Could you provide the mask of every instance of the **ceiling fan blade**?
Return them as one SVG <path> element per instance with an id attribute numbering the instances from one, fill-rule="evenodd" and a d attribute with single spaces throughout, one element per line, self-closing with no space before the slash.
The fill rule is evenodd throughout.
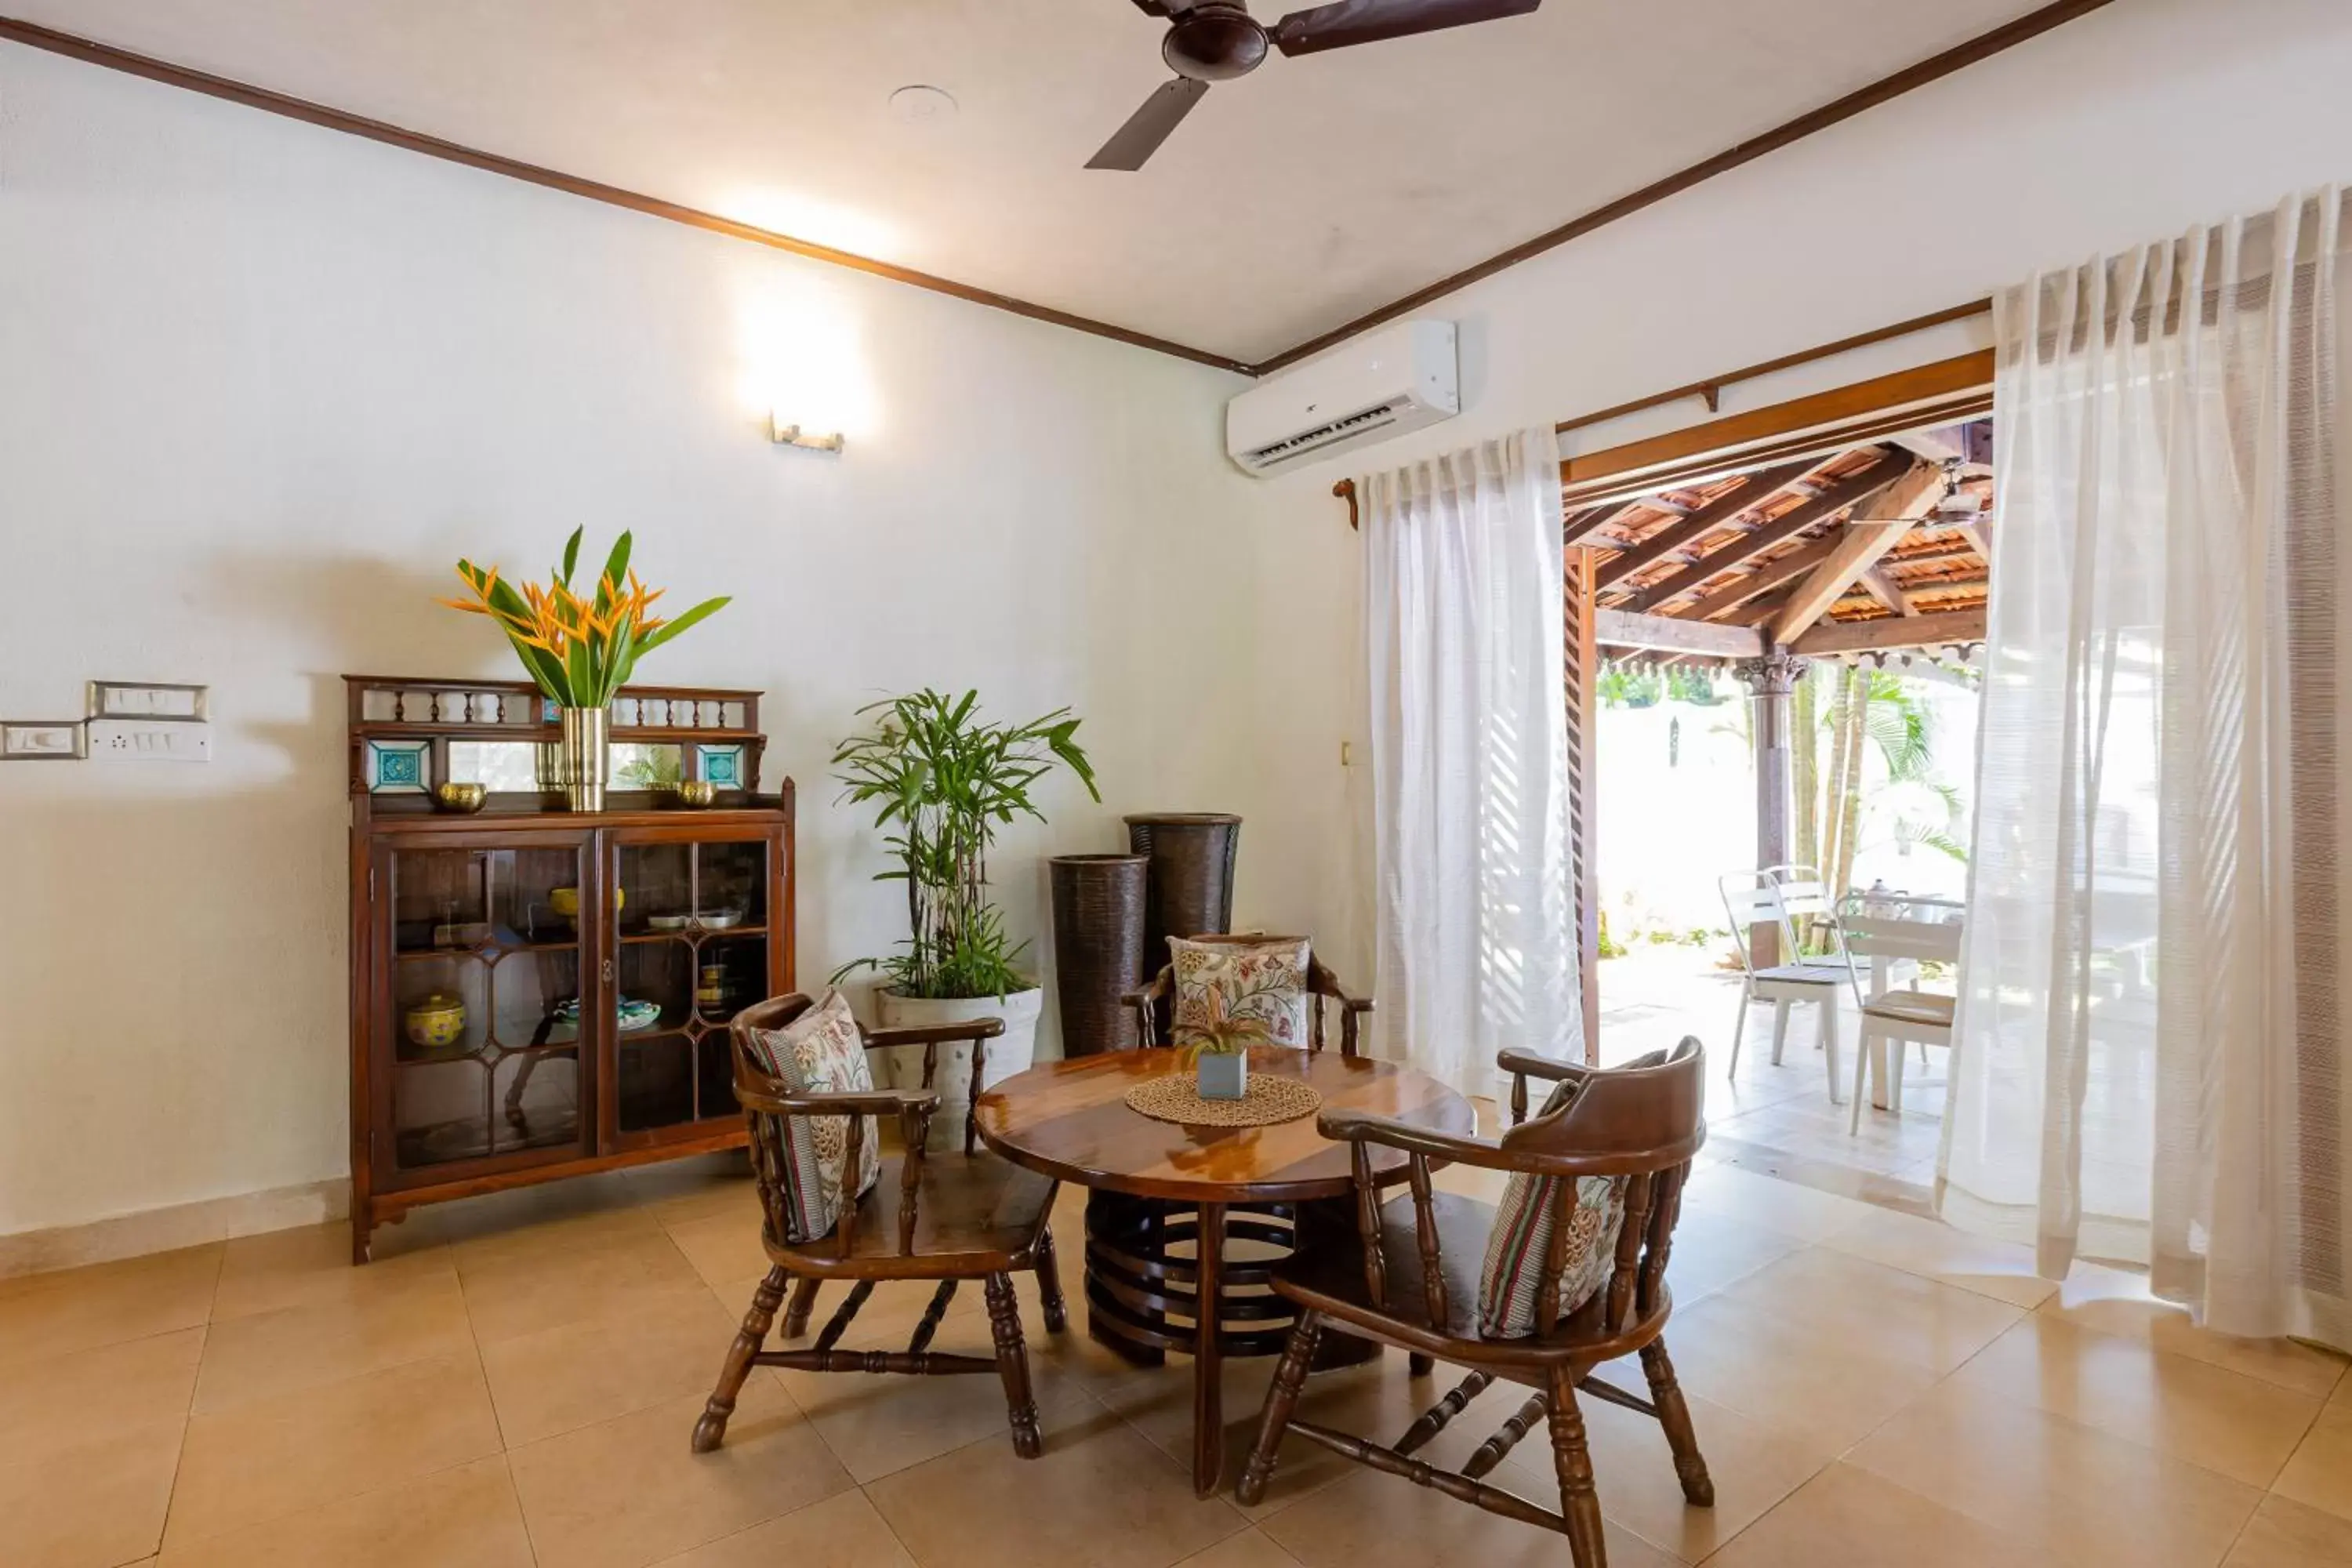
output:
<path id="1" fill-rule="evenodd" d="M 1209 88 L 1210 83 L 1178 76 L 1156 89 L 1085 166 L 1088 168 L 1136 172 L 1152 155 Z"/>
<path id="2" fill-rule="evenodd" d="M 1275 46 L 1286 56 L 1322 51 L 1534 13 L 1542 0 L 1339 0 L 1285 16 L 1269 32 Z"/>

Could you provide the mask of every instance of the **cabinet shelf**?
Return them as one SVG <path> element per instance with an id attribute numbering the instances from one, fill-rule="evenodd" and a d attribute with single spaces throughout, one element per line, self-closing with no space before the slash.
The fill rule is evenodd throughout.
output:
<path id="1" fill-rule="evenodd" d="M 623 933 L 618 940 L 626 944 L 640 944 L 673 941 L 709 941 L 730 938 L 765 938 L 770 929 L 763 925 L 742 925 L 719 928 L 688 927 L 672 931 L 634 931 Z"/>
<path id="2" fill-rule="evenodd" d="M 536 954 L 577 954 L 582 949 L 577 938 L 563 942 L 529 942 L 513 943 L 499 942 L 467 946 L 429 947 L 398 947 L 393 953 L 395 962 L 412 962 L 424 960 Z"/>
<path id="3" fill-rule="evenodd" d="M 726 1021 L 744 1005 L 793 989 L 792 787 L 787 780 L 772 805 L 711 813 L 421 816 L 377 812 L 364 795 L 354 798 L 352 907 L 354 1256 L 363 1261 L 372 1227 L 418 1205 L 741 1143 Z M 448 1047 L 421 1050 L 406 1038 L 407 1012 L 433 993 L 449 993 L 465 1007 L 464 1028 Z M 744 910 L 742 924 L 646 930 L 647 911 Z M 556 889 L 579 901 L 575 925 L 551 941 L 546 907 Z M 624 998 L 656 1004 L 660 1015 L 645 1028 L 622 1032 L 617 1010 Z M 480 939 L 459 945 L 425 945 L 422 940 L 444 925 Z M 727 1005 L 705 1009 L 696 996 L 714 985 Z M 576 997 L 577 1021 L 555 1022 L 554 1009 Z"/>

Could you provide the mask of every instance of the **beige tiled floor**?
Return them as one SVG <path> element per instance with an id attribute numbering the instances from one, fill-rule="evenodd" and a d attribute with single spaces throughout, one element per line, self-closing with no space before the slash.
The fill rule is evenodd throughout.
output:
<path id="1" fill-rule="evenodd" d="M 352 1270 L 337 1226 L 0 1284 L 0 1562 L 11 1568 L 160 1563 L 163 1568 L 946 1568 L 1080 1563 L 1107 1568 L 1498 1568 L 1566 1563 L 1565 1542 L 1293 1442 L 1261 1507 L 1191 1493 L 1189 1367 L 1136 1370 L 1083 1336 L 1048 1337 L 1023 1286 L 1047 1452 L 1034 1464 L 1013 1456 L 994 1380 L 755 1374 L 720 1452 L 692 1456 L 687 1436 L 761 1264 L 750 1186 L 721 1162 L 667 1167 L 429 1211 L 380 1235 L 378 1263 Z M 1669 1337 L 1718 1489 L 1714 1510 L 1687 1509 L 1654 1424 L 1596 1400 L 1585 1409 L 1616 1568 L 1897 1563 L 1906 1568 L 2023 1563 L 2287 1568 L 2352 1562 L 2352 1388 L 2341 1359 L 2306 1347 L 2231 1341 L 2198 1331 L 2119 1271 L 2087 1269 L 2054 1288 L 2018 1251 L 1716 1158 L 1695 1175 L 1671 1272 L 1679 1302 Z M 1306 1411 L 1390 1440 L 1445 1383 L 1414 1384 L 1395 1357 L 1310 1383 Z M 1228 1445 L 1236 1468 L 1273 1368 L 1252 1360 L 1227 1368 Z M 1424 1453 L 1455 1466 L 1519 1401 L 1489 1390 Z M 886 1344 L 920 1312 L 927 1288 L 878 1291 L 847 1342 Z M 1549 1505 L 1554 1481 L 1539 1427 L 1495 1479 Z M 980 1291 L 965 1289 L 940 1334 L 940 1349 L 988 1350 Z M 1058 1225 L 1076 1276 L 1078 1194 L 1066 1193 Z M 1605 1373 L 1638 1390 L 1638 1369 Z"/>

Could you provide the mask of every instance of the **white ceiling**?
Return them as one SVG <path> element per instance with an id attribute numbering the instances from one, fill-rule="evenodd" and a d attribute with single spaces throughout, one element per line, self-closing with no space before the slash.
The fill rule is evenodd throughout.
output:
<path id="1" fill-rule="evenodd" d="M 478 148 L 670 200 L 1246 361 L 1260 360 L 1643 184 L 2039 6 L 2038 0 L 1548 0 L 1535 16 L 1294 59 L 1275 57 L 1250 78 L 1217 86 L 1139 174 L 1086 171 L 1085 160 L 1168 74 L 1156 53 L 1162 26 L 1121 0 L 5 0 L 19 17 Z M 905 124 L 887 107 L 893 89 L 935 83 L 961 106 L 944 122 Z"/>

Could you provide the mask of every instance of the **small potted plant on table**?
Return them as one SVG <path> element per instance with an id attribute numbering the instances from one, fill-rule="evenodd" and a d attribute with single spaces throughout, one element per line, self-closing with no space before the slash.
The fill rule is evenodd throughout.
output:
<path id="1" fill-rule="evenodd" d="M 1203 1022 L 1179 1029 L 1177 1038 L 1181 1059 L 1196 1071 L 1196 1091 L 1204 1100 L 1242 1100 L 1247 1093 L 1247 1049 L 1254 1045 L 1271 1043 L 1272 1037 L 1263 1020 L 1229 1014 L 1223 990 L 1212 987 L 1205 999 L 1207 1016 Z"/>

